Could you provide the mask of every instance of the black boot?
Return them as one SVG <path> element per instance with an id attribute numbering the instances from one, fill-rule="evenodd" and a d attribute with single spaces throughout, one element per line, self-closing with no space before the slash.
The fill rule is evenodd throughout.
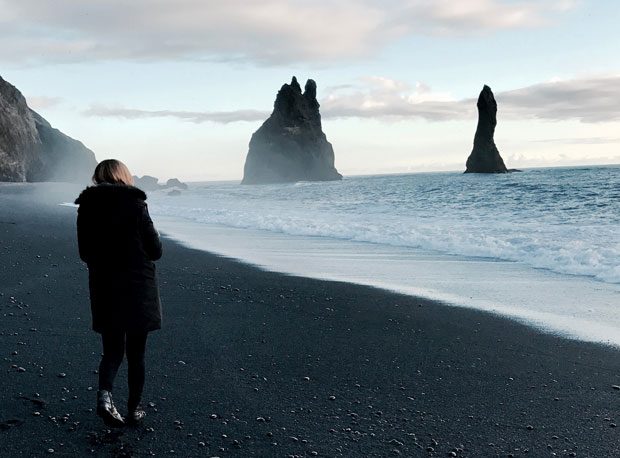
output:
<path id="1" fill-rule="evenodd" d="M 126 419 L 127 424 L 135 425 L 141 423 L 145 416 L 146 416 L 146 412 L 144 410 L 141 406 L 137 406 L 134 408 L 129 407 Z"/>
<path id="2" fill-rule="evenodd" d="M 97 415 L 101 417 L 106 425 L 112 427 L 121 427 L 125 425 L 125 421 L 124 420 L 117 410 L 112 400 L 111 392 L 104 390 L 99 390 L 97 394 Z"/>

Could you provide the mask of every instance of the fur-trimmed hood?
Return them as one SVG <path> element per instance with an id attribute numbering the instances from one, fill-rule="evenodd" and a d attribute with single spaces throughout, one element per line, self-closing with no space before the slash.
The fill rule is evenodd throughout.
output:
<path id="1" fill-rule="evenodd" d="M 75 201 L 75 204 L 80 205 L 87 202 L 106 200 L 113 198 L 128 199 L 133 199 L 141 201 L 146 201 L 147 197 L 144 191 L 138 188 L 131 186 L 116 184 L 101 183 L 97 185 L 88 187 L 82 191 Z"/>

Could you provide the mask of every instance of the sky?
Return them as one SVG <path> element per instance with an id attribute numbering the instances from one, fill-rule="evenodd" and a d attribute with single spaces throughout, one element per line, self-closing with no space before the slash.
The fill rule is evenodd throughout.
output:
<path id="1" fill-rule="evenodd" d="M 271 113 L 277 90 L 295 74 L 302 84 L 310 77 L 317 82 L 324 131 L 335 150 L 337 169 L 345 175 L 462 170 L 471 150 L 477 119 L 476 98 L 485 83 L 493 89 L 498 105 L 496 143 L 508 168 L 560 166 L 620 163 L 620 7 L 616 0 L 200 0 L 19 0 L 0 0 L 0 75 L 21 90 L 31 107 L 58 129 L 79 140 L 95 152 L 97 159 L 118 158 L 136 174 L 195 181 L 241 179 L 250 137 Z"/>

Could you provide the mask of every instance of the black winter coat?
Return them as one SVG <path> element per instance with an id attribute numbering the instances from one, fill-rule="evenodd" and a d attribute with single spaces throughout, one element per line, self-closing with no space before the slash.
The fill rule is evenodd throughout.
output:
<path id="1" fill-rule="evenodd" d="M 162 256 L 162 246 L 147 209 L 145 193 L 136 187 L 112 184 L 100 184 L 85 189 L 75 201 L 79 206 L 77 220 L 77 232 L 80 258 L 88 264 L 91 308 L 93 329 L 100 333 L 113 331 L 146 332 L 161 328 L 161 308 L 154 261 Z"/>

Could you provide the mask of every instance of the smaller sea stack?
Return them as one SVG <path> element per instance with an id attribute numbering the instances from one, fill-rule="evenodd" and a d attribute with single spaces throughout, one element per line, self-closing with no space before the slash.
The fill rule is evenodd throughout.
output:
<path id="1" fill-rule="evenodd" d="M 293 77 L 291 83 L 283 85 L 277 95 L 272 114 L 252 136 L 250 142 L 245 164 L 242 184 L 256 184 L 307 181 L 321 181 L 338 180 L 342 178 L 334 166 L 334 151 L 322 130 L 319 104 L 316 98 L 316 84 L 311 78 L 307 81 L 303 94 L 297 79 Z"/>
<path id="2" fill-rule="evenodd" d="M 496 116 L 497 112 L 497 104 L 490 86 L 485 85 L 482 90 L 478 99 L 477 105 L 478 109 L 478 123 L 475 135 L 473 149 L 466 162 L 466 169 L 465 173 L 504 173 L 508 172 L 503 160 L 500 155 L 494 141 L 494 133 L 497 122 Z"/>

